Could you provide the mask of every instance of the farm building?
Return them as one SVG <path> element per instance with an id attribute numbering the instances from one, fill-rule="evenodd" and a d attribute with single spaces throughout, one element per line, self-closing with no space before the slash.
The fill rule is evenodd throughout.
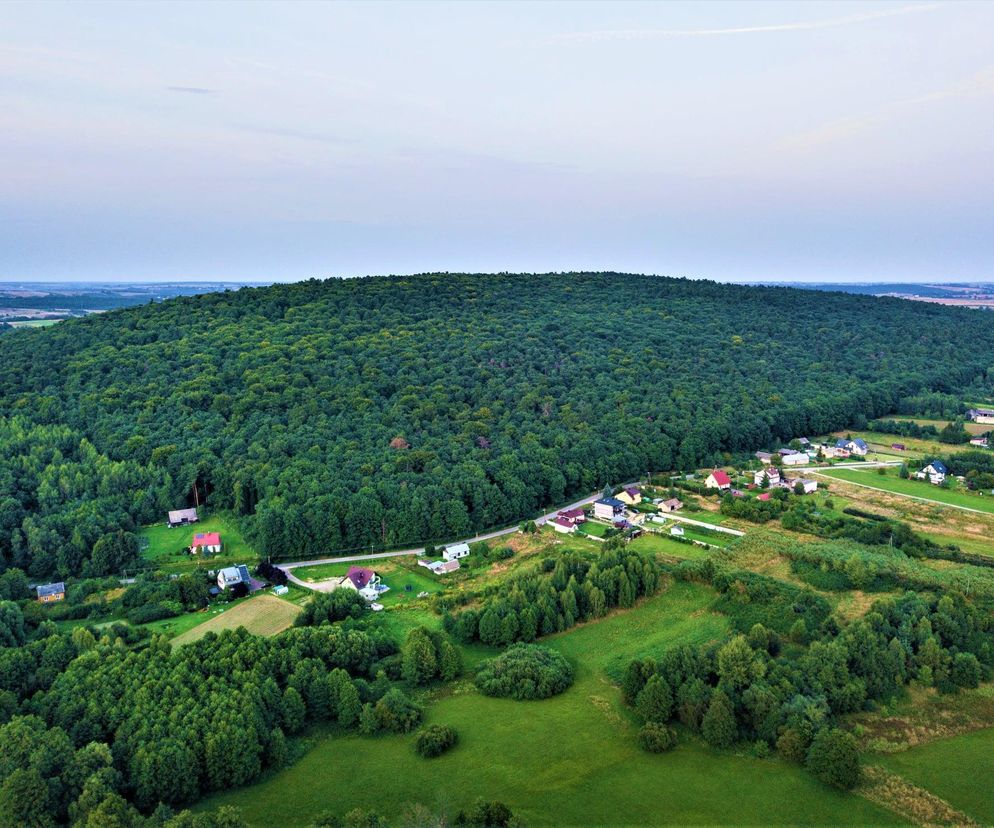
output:
<path id="1" fill-rule="evenodd" d="M 771 452 L 761 451 L 757 451 L 754 456 L 761 462 L 765 464 L 769 464 L 772 460 L 773 455 Z"/>
<path id="2" fill-rule="evenodd" d="M 190 549 L 195 553 L 220 553 L 222 546 L 220 534 L 216 532 L 210 532 L 206 533 L 198 533 L 194 534 L 192 543 Z"/>
<path id="3" fill-rule="evenodd" d="M 731 480 L 728 474 L 722 470 L 715 469 L 705 480 L 705 486 L 710 489 L 717 489 L 720 491 L 728 490 L 731 486 Z"/>
<path id="4" fill-rule="evenodd" d="M 683 527 L 679 526 L 673 526 L 670 530 L 670 535 L 676 537 L 683 537 L 685 533 Z"/>
<path id="5" fill-rule="evenodd" d="M 62 601 L 65 599 L 65 593 L 66 591 L 64 582 L 56 582 L 44 585 L 39 585 L 36 587 L 37 599 L 39 603 L 48 603 Z"/>
<path id="6" fill-rule="evenodd" d="M 286 585 L 278 585 L 272 588 L 272 593 L 278 596 L 282 596 L 288 594 L 289 590 Z"/>
<path id="7" fill-rule="evenodd" d="M 594 502 L 594 513 L 596 517 L 613 521 L 617 515 L 625 513 L 625 504 L 619 500 L 614 498 L 605 498 Z"/>
<path id="8" fill-rule="evenodd" d="M 792 488 L 798 484 L 801 485 L 805 494 L 810 494 L 816 492 L 818 487 L 817 481 L 810 479 L 798 478 L 792 482 Z"/>
<path id="9" fill-rule="evenodd" d="M 797 466 L 804 465 L 810 462 L 810 459 L 807 453 L 801 452 L 795 452 L 791 454 L 783 455 L 781 459 L 783 466 Z"/>
<path id="10" fill-rule="evenodd" d="M 948 473 L 948 469 L 942 461 L 937 459 L 928 464 L 921 470 L 915 473 L 915 477 L 919 479 L 926 479 L 931 483 L 935 485 L 941 485 L 945 480 Z"/>
<path id="11" fill-rule="evenodd" d="M 975 446 L 984 448 L 988 448 L 988 439 L 985 435 L 985 437 L 978 437 L 970 439 L 969 444 Z"/>
<path id="12" fill-rule="evenodd" d="M 444 561 L 429 561 L 425 559 L 420 559 L 417 563 L 435 574 L 445 574 L 460 570 L 460 564 L 458 560 Z"/>
<path id="13" fill-rule="evenodd" d="M 232 587 L 238 584 L 244 584 L 248 587 L 251 583 L 251 577 L 247 566 L 242 565 L 224 568 L 219 571 L 217 577 L 217 581 L 218 587 L 222 590 Z"/>
<path id="14" fill-rule="evenodd" d="M 994 424 L 994 409 L 982 408 L 978 408 L 976 409 L 970 409 L 967 414 L 972 421 L 982 424 Z"/>
<path id="15" fill-rule="evenodd" d="M 572 534 L 576 529 L 575 523 L 563 517 L 557 517 L 551 521 L 552 527 L 556 532 L 566 534 Z"/>
<path id="16" fill-rule="evenodd" d="M 680 510 L 683 506 L 683 502 L 676 498 L 671 498 L 660 503 L 659 508 L 661 512 L 667 512 L 671 513 Z"/>
<path id="17" fill-rule="evenodd" d="M 173 527 L 175 526 L 186 525 L 198 522 L 199 518 L 197 508 L 174 510 L 168 512 L 168 526 Z"/>
<path id="18" fill-rule="evenodd" d="M 635 505 L 640 503 L 642 499 L 639 489 L 635 487 L 627 487 L 617 494 L 616 498 L 627 505 Z"/>
<path id="19" fill-rule="evenodd" d="M 468 543 L 460 543 L 445 547 L 442 553 L 442 557 L 447 561 L 453 561 L 468 556 L 470 553 L 470 549 Z"/>

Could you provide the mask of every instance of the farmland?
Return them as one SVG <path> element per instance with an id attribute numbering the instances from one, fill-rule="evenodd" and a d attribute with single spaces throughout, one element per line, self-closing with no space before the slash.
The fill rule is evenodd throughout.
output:
<path id="1" fill-rule="evenodd" d="M 177 635 L 172 640 L 173 644 L 178 646 L 198 640 L 210 632 L 219 633 L 226 630 L 244 627 L 252 634 L 263 636 L 271 636 L 289 627 L 300 611 L 299 606 L 269 594 L 261 594 L 240 601 L 229 607 L 220 606 L 205 613 L 196 614 L 205 617 L 204 621 Z"/>
<path id="2" fill-rule="evenodd" d="M 883 476 L 868 470 L 832 469 L 818 473 L 831 478 L 856 483 L 900 495 L 938 502 L 961 508 L 971 509 L 994 514 L 994 497 L 973 493 L 960 489 L 946 489 L 921 481 L 910 479 L 901 479 L 890 473 Z"/>

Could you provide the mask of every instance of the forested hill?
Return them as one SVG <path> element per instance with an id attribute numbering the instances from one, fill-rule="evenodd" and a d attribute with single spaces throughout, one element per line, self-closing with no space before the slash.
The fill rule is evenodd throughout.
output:
<path id="1" fill-rule="evenodd" d="M 318 281 L 175 299 L 0 338 L 0 547 L 5 565 L 23 566 L 37 575 L 99 570 L 112 564 L 87 564 L 94 542 L 112 530 L 163 518 L 164 511 L 199 499 L 244 514 L 248 535 L 275 556 L 298 557 L 334 550 L 465 536 L 475 529 L 514 522 L 547 504 L 652 470 L 695 467 L 717 460 L 724 451 L 747 451 L 793 436 L 821 432 L 887 413 L 899 397 L 925 389 L 955 389 L 978 381 L 994 363 L 994 315 L 891 299 L 612 274 L 502 275 L 439 275 Z"/>

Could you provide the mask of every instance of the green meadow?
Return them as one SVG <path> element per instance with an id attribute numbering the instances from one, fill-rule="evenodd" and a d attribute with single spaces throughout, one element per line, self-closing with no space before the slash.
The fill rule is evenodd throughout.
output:
<path id="1" fill-rule="evenodd" d="M 703 586 L 675 582 L 663 593 L 627 610 L 544 640 L 570 658 L 577 670 L 576 683 L 562 695 L 536 703 L 482 697 L 467 679 L 427 703 L 427 722 L 453 725 L 461 738 L 457 747 L 438 759 L 423 760 L 413 752 L 414 735 L 367 737 L 322 731 L 311 740 L 312 747 L 297 763 L 250 787 L 212 797 L 199 806 L 238 805 L 251 826 L 305 826 L 324 809 L 339 815 L 359 806 L 395 818 L 414 802 L 450 817 L 479 797 L 504 801 L 529 825 L 623 825 L 666 822 L 682 824 L 758 824 L 895 823 L 893 815 L 860 798 L 829 790 L 801 768 L 774 759 L 760 760 L 741 753 L 718 753 L 687 737 L 669 754 L 653 755 L 641 751 L 635 742 L 636 727 L 612 679 L 633 656 L 656 655 L 673 645 L 719 640 L 728 633 L 727 619 L 708 610 L 715 594 Z M 489 652 L 478 646 L 465 652 L 467 668 Z"/>
<path id="2" fill-rule="evenodd" d="M 994 497 L 971 492 L 961 489 L 947 489 L 922 481 L 910 479 L 901 479 L 888 470 L 888 474 L 882 476 L 873 470 L 832 469 L 820 473 L 831 478 L 856 483 L 892 493 L 936 501 L 950 505 L 974 509 L 986 512 L 994 513 Z"/>
<path id="3" fill-rule="evenodd" d="M 949 738 L 937 740 L 908 750 L 880 757 L 877 763 L 898 774 L 914 784 L 925 788 L 982 824 L 994 824 L 994 795 L 991 790 L 991 781 L 994 777 L 994 728 L 988 728 Z"/>
<path id="4" fill-rule="evenodd" d="M 259 559 L 258 552 L 245 541 L 234 520 L 223 514 L 213 514 L 195 524 L 170 528 L 164 522 L 145 527 L 140 531 L 140 535 L 148 543 L 142 554 L 143 559 L 156 568 L 172 572 L 181 572 L 199 568 L 214 569 L 235 564 L 247 564 L 251 569 Z M 194 534 L 200 532 L 219 532 L 222 540 L 222 553 L 206 558 L 199 555 L 190 555 L 185 550 L 190 546 Z"/>

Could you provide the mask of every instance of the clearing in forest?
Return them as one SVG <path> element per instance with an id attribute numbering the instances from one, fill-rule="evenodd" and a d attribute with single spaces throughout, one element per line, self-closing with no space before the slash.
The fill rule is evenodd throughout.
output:
<path id="1" fill-rule="evenodd" d="M 300 607 L 269 594 L 263 594 L 243 601 L 176 637 L 171 642 L 177 646 L 197 641 L 210 632 L 219 632 L 244 626 L 249 633 L 262 636 L 272 636 L 290 627 L 300 611 Z"/>

